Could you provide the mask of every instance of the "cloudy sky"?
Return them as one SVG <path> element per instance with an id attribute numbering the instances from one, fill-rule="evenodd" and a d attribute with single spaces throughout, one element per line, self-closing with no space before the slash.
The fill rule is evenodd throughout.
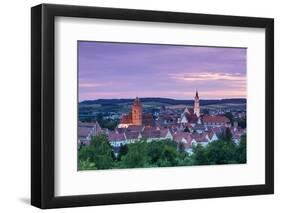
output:
<path id="1" fill-rule="evenodd" d="M 238 98 L 246 98 L 246 48 L 227 48 L 186 46 L 164 45 L 134 44 L 102 42 L 91 42 L 79 41 L 78 46 L 79 96 L 79 100 L 91 100 L 103 98 L 133 98 L 137 96 L 142 97 L 163 97 L 179 99 L 193 99 L 197 87 L 200 98 L 205 99 Z"/>

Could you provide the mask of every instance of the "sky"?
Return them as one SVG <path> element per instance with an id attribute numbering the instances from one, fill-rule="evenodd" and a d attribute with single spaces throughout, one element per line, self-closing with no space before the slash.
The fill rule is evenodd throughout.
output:
<path id="1" fill-rule="evenodd" d="M 184 100 L 185 99 L 194 99 L 196 88 L 201 99 L 246 98 L 246 60 L 247 48 L 232 48 L 170 45 L 123 43 L 79 41 L 78 46 L 79 101 L 88 100 L 119 98 L 152 97 L 164 97 Z"/>

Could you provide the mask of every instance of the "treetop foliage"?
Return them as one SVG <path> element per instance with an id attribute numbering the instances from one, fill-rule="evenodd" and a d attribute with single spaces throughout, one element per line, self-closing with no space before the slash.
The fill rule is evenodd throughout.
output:
<path id="1" fill-rule="evenodd" d="M 138 168 L 161 167 L 183 166 L 202 165 L 234 164 L 246 163 L 246 135 L 241 136 L 241 140 L 239 144 L 234 143 L 228 138 L 232 136 L 226 131 L 220 139 L 212 142 L 205 146 L 200 145 L 193 146 L 192 153 L 189 153 L 184 150 L 183 144 L 178 144 L 171 140 L 164 140 L 148 142 L 144 140 L 141 140 L 135 143 L 123 145 L 120 148 L 119 153 L 116 157 L 113 152 L 106 135 L 100 135 L 93 137 L 90 145 L 82 147 L 79 151 L 79 170 L 109 169 L 126 168 Z"/>

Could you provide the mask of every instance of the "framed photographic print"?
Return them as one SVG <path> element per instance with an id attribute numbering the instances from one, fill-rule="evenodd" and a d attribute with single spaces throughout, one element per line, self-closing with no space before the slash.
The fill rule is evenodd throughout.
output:
<path id="1" fill-rule="evenodd" d="M 40 208 L 52 208 L 190 199 L 267 194 L 273 194 L 274 188 L 274 20 L 269 18 L 246 17 L 108 8 L 43 4 L 31 8 L 31 73 L 32 91 L 31 190 L 31 204 Z"/>

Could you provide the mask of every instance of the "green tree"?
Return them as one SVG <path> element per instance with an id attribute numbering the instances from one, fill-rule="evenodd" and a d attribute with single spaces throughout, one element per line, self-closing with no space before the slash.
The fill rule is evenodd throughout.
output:
<path id="1" fill-rule="evenodd" d="M 208 157 L 207 149 L 202 146 L 203 145 L 197 144 L 199 145 L 193 145 L 193 149 L 192 147 L 193 152 L 192 156 L 194 164 L 197 165 L 206 165 L 210 164 Z"/>
<path id="2" fill-rule="evenodd" d="M 185 153 L 183 155 L 182 154 L 180 159 L 179 157 L 178 166 L 188 166 L 195 165 L 194 159 L 189 155 L 190 154 Z"/>
<path id="3" fill-rule="evenodd" d="M 112 149 L 110 145 L 106 136 L 106 135 L 101 134 L 94 137 L 93 137 L 89 146 L 82 147 L 79 152 L 79 160 L 83 160 L 84 161 L 88 160 L 89 162 L 94 163 L 97 169 L 107 169 L 111 168 L 113 164 L 113 160 L 111 156 L 112 152 Z"/>
<path id="4" fill-rule="evenodd" d="M 221 140 L 230 142 L 232 139 L 232 135 L 231 131 L 229 127 L 227 127 L 222 133 L 220 137 Z"/>
<path id="5" fill-rule="evenodd" d="M 102 128 L 106 128 L 110 130 L 114 130 L 118 124 L 119 122 L 119 120 L 117 119 L 104 119 L 104 115 L 105 116 L 109 115 L 109 113 L 101 114 L 103 113 L 98 113 L 96 117 L 96 120 Z"/>
<path id="6" fill-rule="evenodd" d="M 240 143 L 238 145 L 236 155 L 236 161 L 239 163 L 246 163 L 247 157 L 247 152 L 246 148 L 247 150 L 246 141 L 246 135 L 244 135 L 246 134 L 242 135 L 240 139 Z"/>
<path id="7" fill-rule="evenodd" d="M 209 109 L 205 109 L 207 108 L 203 109 L 202 108 L 202 112 L 204 115 L 208 115 L 209 113 Z"/>
<path id="8" fill-rule="evenodd" d="M 147 153 L 147 143 L 143 141 L 141 141 L 133 144 L 129 144 L 128 147 L 128 153 L 124 156 L 121 159 L 121 166 L 124 168 L 140 168 L 145 167 L 145 165 L 149 164 L 149 159 Z"/>
<path id="9" fill-rule="evenodd" d="M 207 165 L 224 164 L 228 164 L 237 163 L 236 158 L 237 160 L 236 154 L 237 156 L 237 147 L 234 143 L 227 141 L 218 140 L 211 143 L 210 143 L 205 147 L 198 145 L 193 148 L 193 153 L 192 157 L 194 161 L 194 164 L 199 165 Z"/>
<path id="10" fill-rule="evenodd" d="M 126 145 L 121 145 L 117 158 L 118 161 L 120 161 L 123 155 L 124 157 L 128 152 L 128 145 L 124 144 Z"/>
<path id="11" fill-rule="evenodd" d="M 118 124 L 120 122 L 117 120 L 111 120 L 107 119 L 109 120 L 102 120 L 101 123 L 99 123 L 102 128 L 106 128 L 110 130 L 114 130 Z"/>
<path id="12" fill-rule="evenodd" d="M 79 170 L 93 170 L 97 169 L 94 162 L 92 162 L 88 159 L 84 160 L 79 160 Z"/>
<path id="13" fill-rule="evenodd" d="M 175 147 L 167 145 L 165 145 L 164 148 L 163 153 L 163 157 L 167 162 L 168 163 L 167 166 L 176 166 L 178 161 L 176 160 L 179 156 L 179 152 L 177 151 Z"/>
<path id="14" fill-rule="evenodd" d="M 239 119 L 238 122 L 238 126 L 239 126 L 244 129 L 244 127 L 245 129 L 247 125 L 246 124 L 246 119 Z"/>
<path id="15" fill-rule="evenodd" d="M 185 148 L 184 143 L 180 142 L 180 144 L 179 142 L 177 146 L 179 146 L 177 148 L 180 153 L 185 153 Z"/>
<path id="16" fill-rule="evenodd" d="M 224 114 L 226 118 L 227 117 L 230 121 L 232 125 L 233 123 L 233 118 L 234 120 L 233 115 L 231 112 L 228 112 Z"/>
<path id="17" fill-rule="evenodd" d="M 163 142 L 161 141 L 153 141 L 148 145 L 148 149 L 147 152 L 148 156 L 150 159 L 152 164 L 157 164 L 157 162 L 161 159 L 163 151 Z"/>
<path id="18" fill-rule="evenodd" d="M 211 143 L 207 146 L 207 152 L 208 160 L 210 164 L 223 164 L 236 163 L 235 158 L 236 150 L 236 146 L 234 143 L 227 141 L 218 140 Z"/>

